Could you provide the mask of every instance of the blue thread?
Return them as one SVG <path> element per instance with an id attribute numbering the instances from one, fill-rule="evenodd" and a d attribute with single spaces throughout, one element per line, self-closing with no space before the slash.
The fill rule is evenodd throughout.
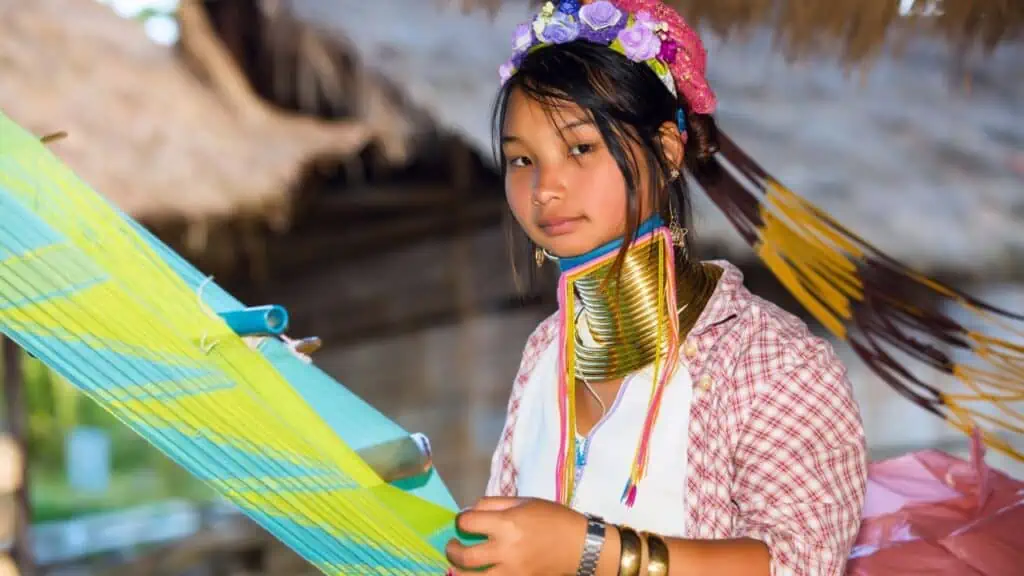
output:
<path id="1" fill-rule="evenodd" d="M 587 463 L 587 459 L 589 452 L 589 438 L 582 438 L 577 435 L 576 442 L 576 465 L 579 470 L 585 467 Z"/>

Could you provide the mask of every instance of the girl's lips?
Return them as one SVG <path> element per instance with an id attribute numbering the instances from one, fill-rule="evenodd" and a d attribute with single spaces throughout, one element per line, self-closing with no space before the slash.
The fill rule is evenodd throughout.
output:
<path id="1" fill-rule="evenodd" d="M 574 232 L 582 218 L 555 218 L 543 221 L 539 225 L 546 235 L 553 237 L 565 235 Z"/>

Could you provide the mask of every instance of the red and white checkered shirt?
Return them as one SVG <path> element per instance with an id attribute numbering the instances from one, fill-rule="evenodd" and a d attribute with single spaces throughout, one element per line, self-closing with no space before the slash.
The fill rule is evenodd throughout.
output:
<path id="1" fill-rule="evenodd" d="M 698 539 L 754 538 L 766 543 L 772 553 L 772 575 L 826 576 L 842 574 L 860 523 L 867 478 L 866 445 L 861 419 L 844 367 L 828 342 L 811 334 L 801 320 L 746 290 L 741 271 L 727 262 L 716 261 L 725 270 L 704 312 L 682 346 L 683 365 L 689 370 L 694 387 L 689 423 L 686 538 Z M 486 495 L 514 496 L 517 492 L 517 473 L 511 452 L 523 390 L 542 352 L 558 340 L 557 314 L 541 323 L 529 338 L 511 394 L 506 422 L 493 458 Z"/>

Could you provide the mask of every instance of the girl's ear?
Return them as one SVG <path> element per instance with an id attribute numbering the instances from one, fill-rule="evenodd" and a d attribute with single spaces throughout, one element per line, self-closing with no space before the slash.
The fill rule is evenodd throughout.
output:
<path id="1" fill-rule="evenodd" d="M 661 148 L 665 156 L 665 160 L 668 164 L 670 170 L 674 169 L 682 171 L 684 167 L 684 154 L 685 148 L 683 139 L 678 127 L 674 122 L 664 122 L 659 129 L 659 137 Z"/>

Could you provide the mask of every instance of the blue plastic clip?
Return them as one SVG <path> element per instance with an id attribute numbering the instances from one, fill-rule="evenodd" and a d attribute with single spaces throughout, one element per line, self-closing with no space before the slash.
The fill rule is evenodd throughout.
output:
<path id="1" fill-rule="evenodd" d="M 289 317 L 285 308 L 277 304 L 257 307 L 251 307 L 219 314 L 232 330 L 240 336 L 271 335 L 282 335 L 288 327 Z"/>

